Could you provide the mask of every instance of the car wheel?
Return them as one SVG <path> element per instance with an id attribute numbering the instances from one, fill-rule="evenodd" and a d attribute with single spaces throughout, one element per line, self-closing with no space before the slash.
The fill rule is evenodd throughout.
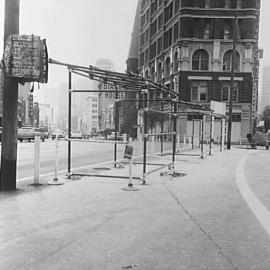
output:
<path id="1" fill-rule="evenodd" d="M 28 139 L 28 142 L 31 142 L 31 139 Z"/>
<path id="2" fill-rule="evenodd" d="M 269 146 L 266 146 L 266 150 L 269 150 Z"/>
<path id="3" fill-rule="evenodd" d="M 19 139 L 20 142 L 23 142 L 23 139 Z"/>

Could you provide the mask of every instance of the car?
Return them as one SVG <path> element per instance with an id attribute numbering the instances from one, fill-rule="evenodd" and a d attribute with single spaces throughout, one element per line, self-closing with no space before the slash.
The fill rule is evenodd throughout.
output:
<path id="1" fill-rule="evenodd" d="M 270 134 L 263 133 L 259 133 L 251 134 L 249 133 L 247 136 L 248 142 L 249 140 L 250 146 L 254 149 L 258 148 L 256 147 L 258 146 L 262 146 L 266 148 L 266 150 L 269 150 L 270 140 Z"/>
<path id="2" fill-rule="evenodd" d="M 49 135 L 49 130 L 48 126 L 39 126 L 39 128 L 41 131 L 42 132 L 43 132 L 46 139 L 48 139 Z"/>
<path id="3" fill-rule="evenodd" d="M 18 133 L 18 139 L 21 143 L 24 140 L 28 140 L 30 143 L 30 141 L 35 139 L 35 135 L 38 133 L 40 134 L 40 138 L 44 143 L 45 139 L 45 133 L 43 133 L 41 129 L 30 126 L 27 126 L 19 128 Z"/>
<path id="4" fill-rule="evenodd" d="M 54 140 L 57 136 L 60 140 L 61 139 L 65 138 L 65 133 L 60 129 L 55 129 L 52 133 L 52 140 Z"/>
<path id="5" fill-rule="evenodd" d="M 106 138 L 109 140 L 115 140 L 115 132 L 113 132 Z M 121 133 L 117 132 L 116 140 L 123 141 L 123 136 L 119 134 Z"/>
<path id="6" fill-rule="evenodd" d="M 76 139 L 82 139 L 82 132 L 79 130 L 74 130 L 72 131 L 71 132 L 71 138 Z"/>

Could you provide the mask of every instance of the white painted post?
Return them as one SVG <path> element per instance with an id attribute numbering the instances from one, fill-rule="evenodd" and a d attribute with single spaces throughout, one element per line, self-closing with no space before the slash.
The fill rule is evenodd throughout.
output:
<path id="1" fill-rule="evenodd" d="M 133 181 L 132 174 L 132 157 L 129 161 L 129 182 L 128 186 L 131 187 L 133 187 L 133 184 L 132 179 Z"/>
<path id="2" fill-rule="evenodd" d="M 155 149 L 155 143 L 154 139 L 155 139 L 153 135 L 151 138 L 151 152 L 154 153 Z"/>
<path id="3" fill-rule="evenodd" d="M 62 185 L 66 182 L 63 180 L 59 181 L 58 176 L 58 171 L 59 155 L 58 157 L 59 149 L 59 138 L 57 133 L 55 140 L 55 159 L 54 176 L 53 181 L 50 181 L 46 184 L 51 185 Z"/>
<path id="4" fill-rule="evenodd" d="M 140 132 L 138 136 L 138 140 L 139 154 L 139 158 L 141 158 L 142 154 L 142 133 Z"/>
<path id="5" fill-rule="evenodd" d="M 39 185 L 40 169 L 40 138 L 41 134 L 40 133 L 36 133 L 35 136 L 34 153 L 34 185 Z"/>
<path id="6" fill-rule="evenodd" d="M 186 148 L 186 134 L 184 134 L 184 148 Z"/>
<path id="7" fill-rule="evenodd" d="M 133 184 L 132 169 L 132 156 L 129 160 L 129 180 L 128 187 L 124 188 L 123 189 L 123 190 L 128 191 L 136 191 L 140 190 L 138 188 L 134 188 Z"/>
<path id="8" fill-rule="evenodd" d="M 55 143 L 55 164 L 54 177 L 53 181 L 58 181 L 58 151 L 59 149 L 58 136 L 56 136 Z"/>
<path id="9" fill-rule="evenodd" d="M 222 133 L 221 137 L 222 135 L 221 147 L 221 151 L 224 151 L 224 147 L 225 137 L 225 119 L 222 119 L 221 125 L 222 125 L 221 129 Z"/>

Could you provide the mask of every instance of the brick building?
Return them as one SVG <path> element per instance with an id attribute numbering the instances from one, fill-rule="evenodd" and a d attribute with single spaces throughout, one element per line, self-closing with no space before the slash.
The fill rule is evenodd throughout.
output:
<path id="1" fill-rule="evenodd" d="M 179 92 L 182 100 L 208 105 L 211 100 L 229 103 L 229 97 L 230 87 L 234 30 L 236 31 L 236 44 L 235 73 L 233 93 L 233 121 L 232 140 L 237 141 L 242 138 L 252 129 L 252 125 L 257 109 L 258 83 L 258 69 L 259 65 L 258 44 L 260 0 L 139 0 L 139 25 L 138 71 L 141 75 L 168 86 Z"/>

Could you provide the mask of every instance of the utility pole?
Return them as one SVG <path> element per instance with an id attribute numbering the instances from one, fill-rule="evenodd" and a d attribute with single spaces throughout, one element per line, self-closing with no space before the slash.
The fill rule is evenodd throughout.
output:
<path id="1" fill-rule="evenodd" d="M 0 191 L 7 191 L 16 190 L 16 182 L 17 160 L 17 128 L 18 124 L 17 117 L 18 89 L 18 83 L 17 79 L 5 76 L 4 74 L 3 101 L 3 109 L 2 132 L 1 166 L 0 183 Z M 5 0 L 5 10 L 4 33 L 4 45 L 9 35 L 15 34 L 19 34 L 19 24 L 20 4 L 20 0 Z"/>
<path id="2" fill-rule="evenodd" d="M 231 148 L 231 143 L 232 125 L 232 114 L 233 96 L 234 83 L 235 71 L 235 65 L 236 47 L 236 42 L 238 31 L 237 32 L 238 24 L 238 19 L 237 14 L 234 19 L 233 36 L 233 47 L 232 54 L 231 73 L 231 82 L 230 86 L 229 105 L 229 111 L 228 128 L 227 147 L 228 150 L 232 149 Z"/>

